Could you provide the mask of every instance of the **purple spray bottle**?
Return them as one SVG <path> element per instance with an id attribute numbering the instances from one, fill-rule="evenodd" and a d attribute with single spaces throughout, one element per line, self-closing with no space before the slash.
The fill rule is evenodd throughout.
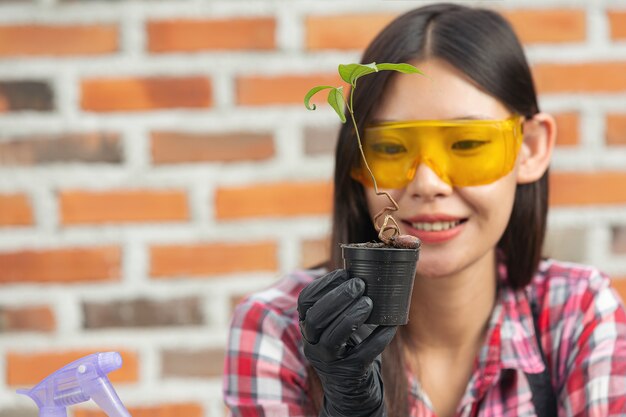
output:
<path id="1" fill-rule="evenodd" d="M 89 355 L 75 361 L 52 373 L 32 389 L 21 389 L 16 392 L 31 397 L 37 404 L 39 408 L 39 417 L 67 417 L 66 407 L 93 399 L 96 404 L 110 417 L 131 417 L 119 398 L 107 377 L 107 373 L 120 368 L 122 364 L 122 359 L 120 354 L 116 352 L 104 352 Z"/>

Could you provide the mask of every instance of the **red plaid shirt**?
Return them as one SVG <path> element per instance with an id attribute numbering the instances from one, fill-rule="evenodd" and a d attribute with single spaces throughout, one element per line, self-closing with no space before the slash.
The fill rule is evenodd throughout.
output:
<path id="1" fill-rule="evenodd" d="M 542 262 L 531 284 L 524 290 L 515 291 L 504 284 L 500 287 L 496 304 L 490 319 L 485 343 L 479 351 L 474 371 L 457 411 L 457 417 L 470 417 L 476 413 L 482 417 L 518 417 L 535 415 L 526 373 L 540 373 L 545 367 L 538 349 L 529 302 L 534 301 L 540 309 L 539 324 L 542 345 L 558 401 L 559 417 L 568 416 L 626 416 L 626 312 L 618 295 L 609 285 L 609 279 L 594 268 L 547 260 Z M 296 308 L 298 294 L 304 286 L 326 272 L 322 270 L 294 272 L 266 290 L 249 297 L 237 307 L 232 321 L 223 381 L 224 397 L 232 416 L 250 417 L 259 416 L 289 417 L 306 416 L 309 408 L 306 361 L 303 353 Z M 409 373 L 409 416 L 435 416 L 430 402 L 413 376 Z"/>

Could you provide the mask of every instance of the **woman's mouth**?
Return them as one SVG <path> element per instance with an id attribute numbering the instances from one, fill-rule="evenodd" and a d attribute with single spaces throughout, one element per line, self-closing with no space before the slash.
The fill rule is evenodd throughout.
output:
<path id="1" fill-rule="evenodd" d="M 455 221 L 448 221 L 426 222 L 416 222 L 410 224 L 414 229 L 422 231 L 439 231 L 448 230 L 461 224 L 462 220 Z"/>
<path id="2" fill-rule="evenodd" d="M 423 243 L 428 244 L 441 243 L 452 239 L 458 235 L 463 230 L 464 226 L 468 219 L 440 220 L 433 220 L 425 221 L 420 219 L 420 221 L 411 221 L 403 220 L 403 223 L 407 229 L 407 233 L 418 237 Z"/>

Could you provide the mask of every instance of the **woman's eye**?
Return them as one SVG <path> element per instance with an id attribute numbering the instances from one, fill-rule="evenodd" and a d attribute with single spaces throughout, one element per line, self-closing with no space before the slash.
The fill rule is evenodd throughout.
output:
<path id="1" fill-rule="evenodd" d="M 372 148 L 375 152 L 388 155 L 395 155 L 406 152 L 406 148 L 403 145 L 395 143 L 377 143 L 372 145 Z"/>
<path id="2" fill-rule="evenodd" d="M 454 142 L 452 145 L 452 149 L 455 150 L 473 150 L 478 148 L 488 143 L 488 141 L 480 140 L 459 140 L 461 141 Z"/>

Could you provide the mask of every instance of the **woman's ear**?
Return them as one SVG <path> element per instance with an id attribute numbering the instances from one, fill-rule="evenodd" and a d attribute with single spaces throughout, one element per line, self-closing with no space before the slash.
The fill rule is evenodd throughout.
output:
<path id="1" fill-rule="evenodd" d="M 519 157 L 519 165 L 517 175 L 517 183 L 521 184 L 534 182 L 540 178 L 545 173 L 549 166 L 556 139 L 557 129 L 554 117 L 544 112 L 535 114 L 531 119 L 524 120 L 523 124 L 524 139 L 521 147 Z"/>

